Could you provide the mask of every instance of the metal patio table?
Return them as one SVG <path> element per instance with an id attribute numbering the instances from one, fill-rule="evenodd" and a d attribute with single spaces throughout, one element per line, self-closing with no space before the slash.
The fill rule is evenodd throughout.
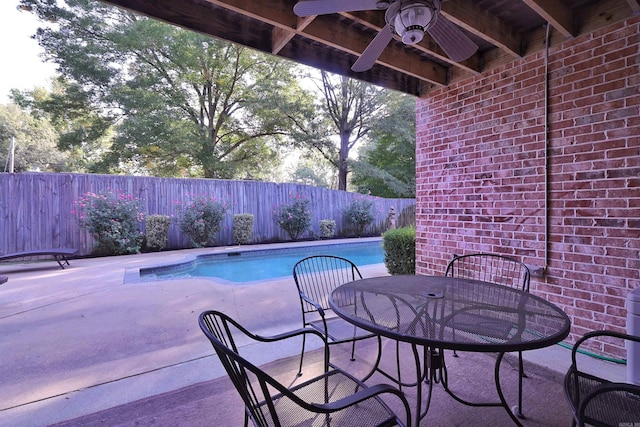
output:
<path id="1" fill-rule="evenodd" d="M 344 284 L 333 291 L 328 305 L 341 317 L 359 327 L 385 337 L 410 344 L 414 356 L 417 378 L 415 383 L 407 384 L 380 368 L 380 354 L 366 379 L 376 371 L 403 386 L 417 386 L 415 422 L 417 426 L 428 411 L 433 383 L 441 382 L 447 393 L 460 402 L 471 406 L 503 406 L 516 425 L 522 425 L 506 401 L 500 383 L 500 365 L 505 353 L 543 348 L 559 342 L 568 336 L 571 323 L 568 317 L 559 307 L 530 293 L 496 284 L 467 279 L 437 276 L 411 275 L 398 275 L 363 279 Z M 498 353 L 494 369 L 494 379 L 500 402 L 470 402 L 454 394 L 448 387 L 446 366 L 442 350 Z M 422 382 L 428 385 L 425 406 L 422 410 Z"/>

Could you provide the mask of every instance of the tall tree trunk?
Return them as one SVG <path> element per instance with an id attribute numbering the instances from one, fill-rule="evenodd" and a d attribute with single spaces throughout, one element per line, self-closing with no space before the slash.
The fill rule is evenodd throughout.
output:
<path id="1" fill-rule="evenodd" d="M 350 140 L 350 133 L 343 131 L 340 134 L 340 146 L 338 164 L 338 190 L 346 191 L 347 190 L 348 164 L 348 159 L 350 148 L 349 144 Z"/>

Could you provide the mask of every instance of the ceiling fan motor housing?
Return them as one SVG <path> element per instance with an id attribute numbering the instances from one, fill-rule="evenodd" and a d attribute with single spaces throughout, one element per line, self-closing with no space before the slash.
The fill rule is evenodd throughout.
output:
<path id="1" fill-rule="evenodd" d="M 422 40 L 425 32 L 429 28 L 434 24 L 440 11 L 440 4 L 438 0 L 398 0 L 389 7 L 385 15 L 385 20 L 391 28 L 395 36 L 401 40 L 405 44 L 410 45 L 418 43 Z"/>

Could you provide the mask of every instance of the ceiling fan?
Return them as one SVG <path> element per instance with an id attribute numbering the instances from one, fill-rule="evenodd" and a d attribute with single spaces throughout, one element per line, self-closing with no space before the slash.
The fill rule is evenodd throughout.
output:
<path id="1" fill-rule="evenodd" d="M 359 72 L 370 70 L 391 40 L 395 38 L 407 45 L 411 45 L 421 42 L 426 31 L 450 58 L 457 62 L 467 59 L 476 52 L 478 46 L 471 40 L 457 27 L 440 14 L 440 0 L 310 0 L 301 0 L 294 7 L 294 13 L 301 17 L 346 12 L 372 10 L 386 10 L 385 15 L 386 25 L 370 43 L 352 67 L 352 71 Z"/>

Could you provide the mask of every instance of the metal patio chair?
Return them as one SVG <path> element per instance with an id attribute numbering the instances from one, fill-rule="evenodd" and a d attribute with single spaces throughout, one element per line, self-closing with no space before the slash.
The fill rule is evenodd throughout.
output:
<path id="1" fill-rule="evenodd" d="M 529 292 L 531 274 L 529 269 L 524 263 L 504 255 L 484 253 L 475 253 L 464 255 L 454 255 L 454 258 L 449 262 L 444 276 L 463 278 L 493 283 L 521 290 L 525 292 Z M 523 363 L 522 352 L 518 352 L 518 359 L 519 382 L 518 403 L 518 416 L 523 417 L 522 410 L 522 381 L 526 376 Z M 458 357 L 457 353 L 454 350 L 454 357 Z"/>
<path id="2" fill-rule="evenodd" d="M 356 327 L 334 314 L 328 303 L 330 293 L 340 285 L 363 278 L 356 265 L 347 259 L 340 257 L 328 255 L 318 255 L 305 258 L 297 262 L 293 269 L 293 275 L 300 298 L 303 322 L 303 327 L 311 327 L 324 335 L 329 345 L 352 342 L 351 361 L 355 359 L 355 343 L 360 340 L 377 337 L 378 343 L 378 356 L 381 351 L 381 338 L 374 334 Z M 306 341 L 303 336 L 299 375 L 301 375 Z"/>
<path id="3" fill-rule="evenodd" d="M 266 427 L 279 426 L 403 426 L 411 424 L 411 415 L 407 400 L 397 388 L 387 384 L 380 384 L 369 387 L 342 370 L 329 368 L 329 348 L 322 334 L 310 328 L 305 328 L 269 337 L 259 336 L 251 333 L 225 314 L 215 311 L 205 311 L 199 317 L 200 327 L 211 343 L 237 391 L 243 400 L 245 410 L 244 423 L 246 427 L 251 419 L 253 425 Z M 283 340 L 312 334 L 324 343 L 324 373 L 292 387 L 287 387 L 247 360 L 239 354 L 240 343 L 250 345 L 260 342 L 277 344 Z M 380 397 L 384 395 L 388 399 L 401 403 L 400 407 L 404 410 L 404 420 L 400 419 Z"/>
<path id="4" fill-rule="evenodd" d="M 597 337 L 608 337 L 615 340 L 619 340 L 622 346 L 622 340 L 640 343 L 640 337 L 606 330 L 588 332 L 576 342 L 572 350 L 572 363 L 565 376 L 564 383 L 565 394 L 573 415 L 572 427 L 577 424 L 581 427 L 587 424 L 597 426 L 610 426 L 617 427 L 625 425 L 631 425 L 640 421 L 640 386 L 628 383 L 616 383 L 579 369 L 576 355 L 579 351 L 581 345 L 590 339 Z"/>

